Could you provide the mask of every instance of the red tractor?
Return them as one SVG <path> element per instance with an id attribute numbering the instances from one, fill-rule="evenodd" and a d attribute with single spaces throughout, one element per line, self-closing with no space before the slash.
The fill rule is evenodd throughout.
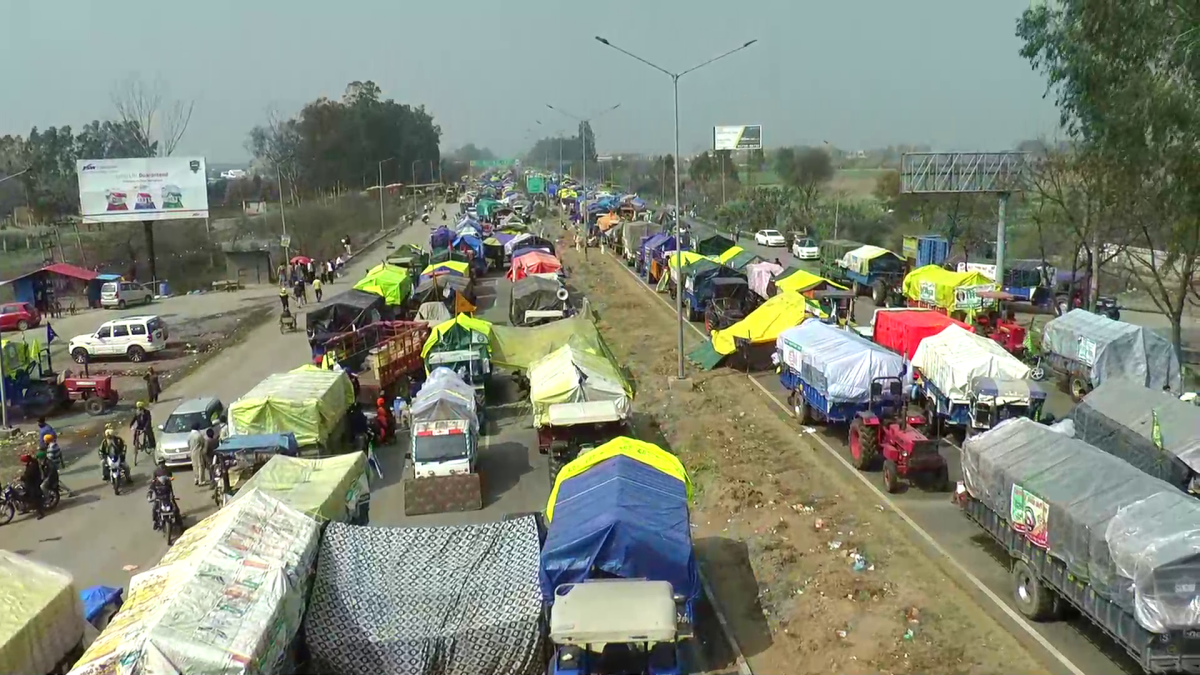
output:
<path id="1" fill-rule="evenodd" d="M 926 419 L 921 415 L 908 415 L 906 406 L 894 404 L 903 400 L 903 383 L 898 377 L 878 377 L 871 382 L 868 408 L 857 413 L 849 428 L 849 445 L 854 466 L 860 470 L 868 470 L 874 467 L 881 456 L 883 460 L 883 481 L 888 493 L 898 492 L 901 481 L 919 473 L 929 477 L 933 488 L 940 491 L 949 489 L 949 477 L 947 461 L 939 453 L 937 440 L 926 438 L 920 430 Z"/>
<path id="2" fill-rule="evenodd" d="M 65 396 L 64 407 L 68 406 L 77 401 L 82 401 L 85 411 L 92 416 L 96 416 L 106 413 L 115 407 L 119 399 L 119 394 L 113 387 L 111 376 L 106 375 L 97 377 L 64 377 L 62 386 Z"/>

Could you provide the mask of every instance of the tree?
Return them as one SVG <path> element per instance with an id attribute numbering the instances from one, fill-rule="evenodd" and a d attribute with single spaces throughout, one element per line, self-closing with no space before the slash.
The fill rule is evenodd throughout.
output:
<path id="1" fill-rule="evenodd" d="M 124 121 L 101 121 L 97 120 L 83 126 L 75 141 L 76 156 L 81 159 L 106 159 L 140 157 L 144 149 L 144 135 L 136 123 Z"/>
<path id="2" fill-rule="evenodd" d="M 797 191 L 797 206 L 805 223 L 809 222 L 819 200 L 821 189 L 832 179 L 834 172 L 832 160 L 828 153 L 818 148 L 805 147 L 800 149 L 784 148 L 777 151 L 774 162 L 776 172 L 784 184 Z"/>
<path id="3" fill-rule="evenodd" d="M 449 155 L 454 159 L 464 161 L 491 160 L 496 159 L 496 155 L 489 149 L 476 147 L 473 143 L 468 143 Z"/>
<path id="4" fill-rule="evenodd" d="M 748 164 L 751 169 L 756 172 L 760 172 L 764 171 L 767 165 L 767 161 L 765 153 L 763 149 L 759 148 L 751 151 Z"/>
<path id="5" fill-rule="evenodd" d="M 160 79 L 148 84 L 135 75 L 131 75 L 116 85 L 112 92 L 112 101 L 125 131 L 131 134 L 131 157 L 171 156 L 186 131 L 194 108 L 194 101 L 166 100 L 168 86 Z"/>
<path id="6" fill-rule="evenodd" d="M 706 183 L 718 174 L 718 168 L 715 164 L 713 158 L 708 152 L 704 152 L 691 161 L 688 168 L 688 176 L 694 183 L 702 185 Z"/>
<path id="7" fill-rule="evenodd" d="M 1200 80 L 1200 20 L 1193 3 L 1171 0 L 1132 4 L 1118 0 L 1060 0 L 1025 11 L 1017 24 L 1017 35 L 1025 42 L 1020 54 L 1048 78 L 1049 90 L 1054 92 L 1062 123 L 1082 156 L 1091 156 L 1110 187 L 1120 195 L 1111 212 L 1129 224 L 1139 252 L 1129 256 L 1140 269 L 1152 301 L 1170 320 L 1172 342 L 1181 357 L 1182 317 L 1185 305 L 1199 296 L 1193 277 L 1200 257 L 1200 176 L 1194 151 L 1200 144 L 1200 100 L 1194 95 Z"/>
<path id="8" fill-rule="evenodd" d="M 595 145 L 595 137 L 591 127 L 590 122 L 583 121 L 579 123 L 577 139 L 582 138 L 582 144 L 584 151 L 584 157 L 587 162 L 596 162 L 598 157 Z"/>
<path id="9" fill-rule="evenodd" d="M 31 130 L 24 144 L 23 163 L 30 168 L 28 172 L 20 177 L 26 189 L 30 206 L 39 217 L 52 218 L 78 211 L 78 184 L 75 165 L 75 139 L 70 126 L 49 127 L 41 132 L 36 127 Z"/>

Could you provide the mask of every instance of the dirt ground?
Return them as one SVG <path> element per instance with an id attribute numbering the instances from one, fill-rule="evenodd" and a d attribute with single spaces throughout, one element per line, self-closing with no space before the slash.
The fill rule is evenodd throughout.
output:
<path id="1" fill-rule="evenodd" d="M 740 374 L 725 368 L 702 374 L 689 366 L 690 386 L 668 386 L 677 369 L 675 317 L 631 277 L 618 261 L 593 249 L 585 262 L 571 249 L 563 253 L 576 285 L 593 301 L 605 339 L 636 381 L 637 434 L 657 441 L 680 457 L 697 484 L 692 521 L 698 556 L 744 653 L 757 674 L 846 673 L 954 673 L 958 674 L 1045 673 L 1045 668 L 909 539 L 903 523 L 848 477 L 825 462 Z M 689 330 L 684 337 L 689 349 L 700 339 Z"/>

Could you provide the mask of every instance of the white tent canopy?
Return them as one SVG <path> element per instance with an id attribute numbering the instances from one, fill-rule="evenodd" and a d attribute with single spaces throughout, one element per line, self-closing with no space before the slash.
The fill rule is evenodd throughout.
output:
<path id="1" fill-rule="evenodd" d="M 1022 380 L 1028 377 L 1030 368 L 1005 350 L 993 340 L 975 334 L 956 325 L 949 325 L 939 333 L 922 340 L 912 358 L 912 366 L 917 370 L 953 402 L 967 402 L 972 380 L 977 377 L 988 377 L 998 380 Z"/>

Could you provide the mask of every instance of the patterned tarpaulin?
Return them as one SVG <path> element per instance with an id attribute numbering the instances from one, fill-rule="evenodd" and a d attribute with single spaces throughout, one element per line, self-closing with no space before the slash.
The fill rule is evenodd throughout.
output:
<path id="1" fill-rule="evenodd" d="M 428 675 L 533 675 L 544 670 L 541 622 L 542 597 L 539 588 L 539 537 L 533 517 L 469 526 L 432 528 L 369 528 L 330 523 L 322 540 L 317 574 L 305 622 L 306 643 L 317 672 L 345 675 Z"/>

